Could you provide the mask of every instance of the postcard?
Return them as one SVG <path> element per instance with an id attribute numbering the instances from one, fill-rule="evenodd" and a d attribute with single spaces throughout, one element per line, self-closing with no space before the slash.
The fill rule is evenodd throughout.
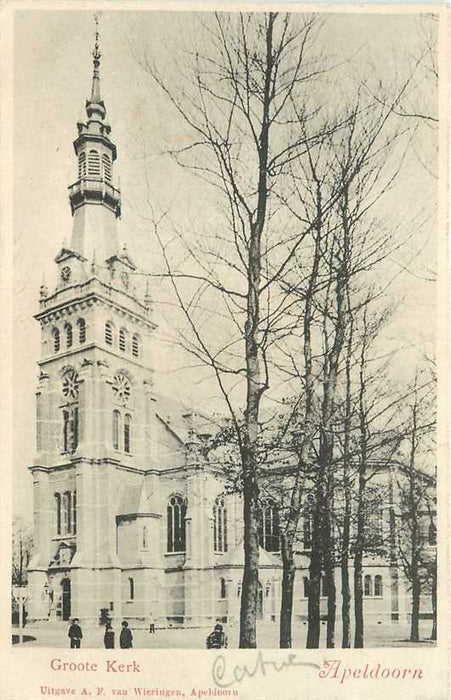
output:
<path id="1" fill-rule="evenodd" d="M 391 698 L 445 700 L 448 696 L 447 213 L 447 31 L 444 5 L 154 4 L 143 2 L 38 3 L 6 3 L 2 10 L 2 385 L 3 484 L 1 697 L 10 700 L 49 698 L 238 698 L 242 700 L 303 700 Z"/>

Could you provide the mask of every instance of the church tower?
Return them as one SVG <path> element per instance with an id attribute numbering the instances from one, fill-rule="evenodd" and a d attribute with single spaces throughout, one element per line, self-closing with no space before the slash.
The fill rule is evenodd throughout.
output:
<path id="1" fill-rule="evenodd" d="M 41 352 L 37 393 L 37 446 L 32 471 L 34 492 L 34 554 L 29 567 L 29 619 L 67 619 L 74 615 L 84 621 L 97 620 L 102 607 L 112 616 L 125 615 L 121 601 L 135 598 L 123 590 L 134 585 L 117 553 L 122 540 L 136 553 L 128 565 L 139 571 L 145 585 L 154 585 L 159 575 L 158 527 L 160 516 L 155 509 L 155 473 L 151 466 L 153 379 L 151 352 L 153 324 L 149 294 L 139 287 L 137 269 L 125 246 L 119 246 L 117 226 L 121 211 L 121 194 L 114 181 L 114 166 L 117 154 L 100 89 L 100 60 L 98 24 L 96 20 L 92 86 L 85 119 L 77 123 L 78 135 L 73 144 L 77 161 L 76 181 L 69 186 L 69 199 L 73 220 L 71 237 L 56 256 L 57 280 L 54 290 L 41 287 L 39 312 L 35 315 L 41 327 Z M 156 540 L 152 551 L 139 545 L 143 538 Z M 142 596 L 152 599 L 155 594 L 148 590 Z"/>

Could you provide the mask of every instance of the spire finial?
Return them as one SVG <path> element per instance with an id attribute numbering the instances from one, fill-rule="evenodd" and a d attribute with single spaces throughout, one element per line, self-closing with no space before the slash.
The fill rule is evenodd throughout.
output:
<path id="1" fill-rule="evenodd" d="M 99 45 L 99 39 L 100 35 L 99 28 L 99 13 L 94 13 L 94 19 L 96 27 L 95 34 L 95 41 L 93 53 L 93 78 L 92 87 L 91 102 L 97 103 L 101 103 L 100 88 L 100 82 L 99 71 L 101 55 Z"/>

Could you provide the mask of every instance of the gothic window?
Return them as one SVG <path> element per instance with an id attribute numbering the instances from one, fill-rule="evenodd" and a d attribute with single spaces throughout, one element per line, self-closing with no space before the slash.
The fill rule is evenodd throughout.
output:
<path id="1" fill-rule="evenodd" d="M 65 332 L 66 340 L 66 347 L 69 348 L 72 346 L 73 338 L 72 326 L 70 323 L 66 323 L 64 328 Z"/>
<path id="2" fill-rule="evenodd" d="M 266 551 L 275 552 L 280 550 L 280 542 L 279 517 L 274 502 L 270 499 L 266 499 L 261 503 L 259 515 L 259 543 Z"/>
<path id="3" fill-rule="evenodd" d="M 95 150 L 90 150 L 88 154 L 88 176 L 100 177 L 100 158 L 99 153 Z"/>
<path id="4" fill-rule="evenodd" d="M 377 596 L 382 597 L 383 593 L 382 576 L 380 575 L 376 575 L 374 581 L 374 596 Z"/>
<path id="5" fill-rule="evenodd" d="M 131 394 L 131 385 L 129 379 L 125 375 L 121 373 L 117 373 L 114 378 L 112 387 L 114 392 L 116 401 L 121 405 L 125 405 L 129 399 Z"/>
<path id="6" fill-rule="evenodd" d="M 111 172 L 111 162 L 108 155 L 103 153 L 102 158 L 104 173 L 104 177 L 106 181 L 110 182 L 112 173 Z"/>
<path id="7" fill-rule="evenodd" d="M 67 453 L 75 451 L 78 445 L 78 435 L 79 421 L 78 406 L 73 404 L 78 400 L 78 375 L 73 369 L 69 369 L 63 374 L 62 387 L 62 392 L 67 404 L 63 409 L 62 415 L 63 417 L 63 452 Z"/>
<path id="8" fill-rule="evenodd" d="M 52 331 L 53 343 L 54 352 L 58 352 L 60 348 L 60 333 L 58 328 L 54 328 Z"/>
<path id="9" fill-rule="evenodd" d="M 139 339 L 137 335 L 135 333 L 132 338 L 132 353 L 134 357 L 138 357 L 139 355 Z"/>
<path id="10" fill-rule="evenodd" d="M 135 593 L 134 586 L 134 579 L 130 577 L 128 580 L 129 584 L 129 600 L 134 600 Z"/>
<path id="11" fill-rule="evenodd" d="M 79 179 L 83 178 L 86 174 L 86 153 L 87 152 L 83 151 L 79 154 L 78 162 L 79 172 Z"/>
<path id="12" fill-rule="evenodd" d="M 119 332 L 119 349 L 123 352 L 127 351 L 126 350 L 127 343 L 126 342 L 126 332 L 124 329 L 120 329 Z"/>
<path id="13" fill-rule="evenodd" d="M 58 492 L 54 494 L 55 505 L 56 527 L 56 534 L 59 535 L 61 534 L 61 496 Z"/>
<path id="14" fill-rule="evenodd" d="M 148 537 L 147 526 L 144 525 L 142 529 L 142 548 L 143 550 L 147 550 L 148 548 Z"/>
<path id="15" fill-rule="evenodd" d="M 75 490 L 72 494 L 72 533 L 76 535 L 77 529 L 77 523 L 76 496 L 76 492 Z"/>
<path id="16" fill-rule="evenodd" d="M 65 534 L 71 534 L 71 518 L 72 514 L 71 493 L 66 491 L 63 495 L 63 502 L 64 524 L 64 528 Z"/>
<path id="17" fill-rule="evenodd" d="M 131 439 L 132 419 L 130 414 L 126 414 L 124 418 L 124 451 L 129 454 L 131 453 Z"/>
<path id="18" fill-rule="evenodd" d="M 114 449 L 118 450 L 119 448 L 120 421 L 121 416 L 119 410 L 113 410 L 113 445 Z"/>
<path id="19" fill-rule="evenodd" d="M 224 578 L 222 576 L 220 579 L 220 597 L 221 599 L 225 599 L 227 596 L 226 586 L 226 582 Z"/>
<path id="20" fill-rule="evenodd" d="M 167 508 L 167 552 L 184 552 L 186 545 L 186 526 L 185 522 L 186 514 L 186 506 L 181 496 L 175 495 L 170 498 Z"/>
<path id="21" fill-rule="evenodd" d="M 364 595 L 367 596 L 371 596 L 373 595 L 372 588 L 372 579 L 370 575 L 365 575 L 364 580 Z"/>
<path id="22" fill-rule="evenodd" d="M 113 343 L 113 327 L 111 323 L 110 322 L 106 322 L 105 327 L 105 340 L 106 344 L 111 346 Z"/>
<path id="23" fill-rule="evenodd" d="M 77 322 L 78 330 L 78 340 L 80 344 L 81 344 L 85 343 L 86 339 L 86 323 L 84 319 L 80 318 Z"/>
<path id="24" fill-rule="evenodd" d="M 214 529 L 214 552 L 227 552 L 228 547 L 227 536 L 227 510 L 225 506 L 224 496 L 217 496 L 213 509 Z"/>

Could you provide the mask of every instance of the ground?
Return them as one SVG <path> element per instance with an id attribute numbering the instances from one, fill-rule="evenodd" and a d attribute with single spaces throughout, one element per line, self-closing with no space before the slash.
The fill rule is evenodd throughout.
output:
<path id="1" fill-rule="evenodd" d="M 201 649 L 205 648 L 205 640 L 210 629 L 157 629 L 155 634 L 149 634 L 148 629 L 137 629 L 132 627 L 135 648 L 156 648 Z M 409 642 L 409 628 L 407 623 L 367 624 L 365 632 L 365 648 L 389 647 L 430 646 L 434 644 L 429 640 L 431 629 L 431 620 L 422 620 L 420 628 L 420 641 L 417 645 Z M 29 624 L 24 630 L 25 639 L 24 646 L 28 647 L 32 646 L 56 648 L 69 647 L 69 640 L 67 636 L 68 624 L 62 622 L 37 625 Z M 257 636 L 259 648 L 278 648 L 278 626 L 274 623 L 260 623 Z M 103 648 L 104 627 L 85 628 L 83 632 L 82 648 Z M 305 648 L 306 623 L 293 630 L 293 647 Z M 229 640 L 229 648 L 238 648 L 238 626 L 229 626 L 227 633 Z M 113 624 L 116 634 L 116 647 L 118 645 L 120 622 Z M 340 637 L 337 630 L 337 647 L 340 647 Z M 13 628 L 14 637 L 18 634 L 18 628 Z"/>

